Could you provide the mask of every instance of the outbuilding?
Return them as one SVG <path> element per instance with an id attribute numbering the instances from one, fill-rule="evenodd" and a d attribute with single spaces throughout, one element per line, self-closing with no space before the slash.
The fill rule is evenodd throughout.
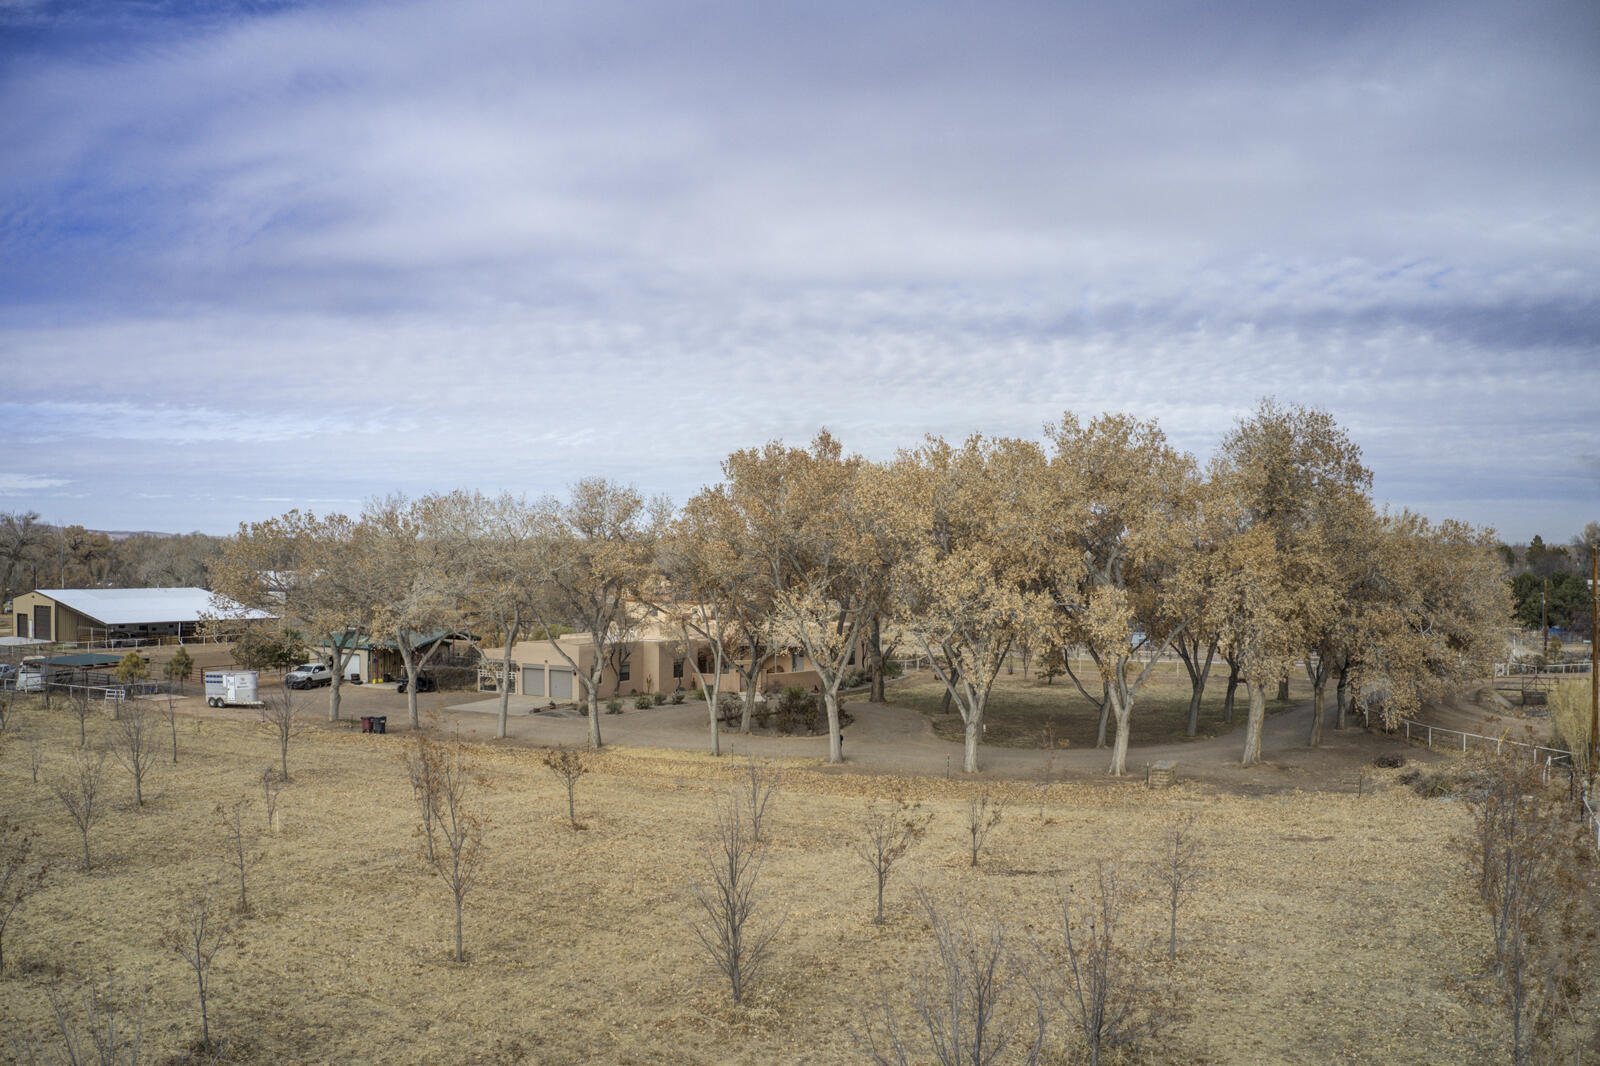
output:
<path id="1" fill-rule="evenodd" d="M 180 643 L 197 638 L 200 624 L 208 618 L 267 619 L 273 616 L 263 611 L 246 609 L 203 588 L 183 587 L 179 588 L 89 589 L 41 589 L 15 597 L 12 604 L 14 633 L 19 638 L 98 646 Z"/>

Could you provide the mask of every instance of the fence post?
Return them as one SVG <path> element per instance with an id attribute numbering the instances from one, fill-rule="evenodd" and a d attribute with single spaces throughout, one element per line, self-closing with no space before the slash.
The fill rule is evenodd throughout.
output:
<path id="1" fill-rule="evenodd" d="M 1430 724 L 1427 728 L 1427 745 L 1431 750 L 1433 737 L 1433 728 Z"/>

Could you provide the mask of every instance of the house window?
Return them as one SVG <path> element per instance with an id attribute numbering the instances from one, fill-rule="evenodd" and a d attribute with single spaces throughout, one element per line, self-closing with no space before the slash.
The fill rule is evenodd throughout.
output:
<path id="1" fill-rule="evenodd" d="M 618 672 L 618 681 L 622 682 L 631 680 L 631 662 L 626 660 L 619 665 Z"/>
<path id="2" fill-rule="evenodd" d="M 792 670 L 796 672 L 805 670 L 805 654 L 801 651 L 796 651 L 792 653 Z"/>
<path id="3" fill-rule="evenodd" d="M 711 672 L 711 661 L 708 653 L 702 651 L 697 656 L 697 668 L 701 674 L 707 674 Z"/>
<path id="4" fill-rule="evenodd" d="M 672 676 L 677 679 L 683 678 L 685 661 L 681 656 L 674 659 L 672 671 Z"/>

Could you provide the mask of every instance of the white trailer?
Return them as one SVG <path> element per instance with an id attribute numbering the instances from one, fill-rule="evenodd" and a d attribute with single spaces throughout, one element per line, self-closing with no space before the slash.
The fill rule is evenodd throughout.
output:
<path id="1" fill-rule="evenodd" d="M 228 705 L 255 706 L 261 704 L 258 695 L 258 673 L 254 671 L 207 671 L 204 675 L 206 701 L 208 706 L 221 707 Z"/>

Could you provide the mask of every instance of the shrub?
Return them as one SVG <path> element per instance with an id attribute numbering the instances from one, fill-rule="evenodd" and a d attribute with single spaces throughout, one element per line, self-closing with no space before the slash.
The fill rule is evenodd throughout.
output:
<path id="1" fill-rule="evenodd" d="M 1380 768 L 1398 768 L 1406 765 L 1406 759 L 1402 754 L 1396 753 L 1387 753 L 1378 756 L 1373 761 L 1373 765 Z"/>
<path id="2" fill-rule="evenodd" d="M 652 704 L 651 696 L 642 694 L 636 697 L 634 701 L 635 707 L 639 709 L 648 709 Z"/>
<path id="3" fill-rule="evenodd" d="M 680 705 L 684 703 L 685 699 L 685 693 L 680 689 L 673 692 L 670 697 L 671 704 L 676 705 Z"/>
<path id="4" fill-rule="evenodd" d="M 618 714 L 622 713 L 622 701 L 614 697 L 606 701 L 607 714 Z"/>
<path id="5" fill-rule="evenodd" d="M 651 703 L 655 706 L 662 706 L 666 701 L 666 697 L 664 693 L 656 692 L 651 697 Z"/>

